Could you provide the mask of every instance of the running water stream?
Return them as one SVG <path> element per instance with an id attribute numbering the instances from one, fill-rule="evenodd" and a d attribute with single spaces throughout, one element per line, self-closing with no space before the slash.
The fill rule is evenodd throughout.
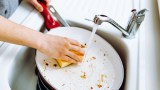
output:
<path id="1" fill-rule="evenodd" d="M 83 65 L 87 60 L 87 55 L 91 45 L 94 37 L 98 28 L 98 26 L 99 25 L 95 24 L 93 26 L 92 32 L 89 38 L 86 48 L 83 61 L 82 60 Z M 86 73 L 87 69 L 86 67 L 82 67 L 82 71 L 85 71 Z M 85 85 L 87 85 L 87 82 L 83 82 L 83 86 L 85 90 Z M 89 76 L 90 78 L 87 79 L 91 79 L 91 77 L 92 76 Z M 93 73 L 92 70 L 91 73 Z"/>
<path id="2" fill-rule="evenodd" d="M 98 28 L 98 26 L 99 25 L 95 24 L 94 23 L 91 35 L 89 38 L 89 40 L 87 44 L 84 56 L 84 60 L 82 61 L 85 61 L 87 54 L 92 43 L 94 36 L 95 35 Z"/>

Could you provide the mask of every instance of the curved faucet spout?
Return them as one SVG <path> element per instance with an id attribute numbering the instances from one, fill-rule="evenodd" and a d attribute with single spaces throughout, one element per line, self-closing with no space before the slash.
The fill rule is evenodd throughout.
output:
<path id="1" fill-rule="evenodd" d="M 93 18 L 95 19 L 93 20 L 95 24 L 101 25 L 103 22 L 107 22 L 111 24 L 123 33 L 123 34 L 128 35 L 129 35 L 127 31 L 117 23 L 112 19 L 105 15 L 97 15 Z"/>
<path id="2" fill-rule="evenodd" d="M 96 24 L 100 25 L 104 22 L 107 22 L 111 24 L 115 27 L 122 32 L 123 36 L 127 38 L 131 38 L 130 39 L 135 37 L 135 33 L 136 33 L 140 25 L 143 21 L 145 16 L 145 12 L 148 10 L 146 9 L 141 10 L 137 13 L 135 9 L 133 9 L 132 12 L 133 13 L 129 21 L 127 28 L 125 29 L 112 19 L 109 17 L 105 15 L 95 15 L 93 22 Z"/>

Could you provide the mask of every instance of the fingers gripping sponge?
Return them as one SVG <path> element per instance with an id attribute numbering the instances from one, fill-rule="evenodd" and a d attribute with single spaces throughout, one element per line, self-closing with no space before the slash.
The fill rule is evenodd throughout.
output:
<path id="1" fill-rule="evenodd" d="M 68 66 L 69 65 L 73 63 L 71 63 L 61 59 L 57 59 L 57 62 L 61 68 Z M 82 60 L 83 59 L 83 55 L 75 51 L 71 51 L 74 53 L 79 56 L 80 59 Z"/>

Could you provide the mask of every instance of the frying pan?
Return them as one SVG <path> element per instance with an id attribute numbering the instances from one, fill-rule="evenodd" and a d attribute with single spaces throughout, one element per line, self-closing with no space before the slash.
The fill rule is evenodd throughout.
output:
<path id="1" fill-rule="evenodd" d="M 47 88 L 51 89 L 62 90 L 113 90 L 118 90 L 120 87 L 123 81 L 124 75 L 124 71 L 123 66 L 121 60 L 119 56 L 113 47 L 106 41 L 98 35 L 94 35 L 94 39 L 86 56 L 86 59 L 81 63 L 74 65 L 76 64 L 71 64 L 70 66 L 63 68 L 59 68 L 58 64 L 54 58 L 51 58 L 42 53 L 38 51 L 36 53 L 36 60 L 37 68 L 38 68 L 41 80 L 43 80 L 43 83 L 46 83 Z M 44 9 L 42 13 L 42 16 L 43 14 L 45 20 L 45 24 L 48 30 L 51 30 L 46 34 L 57 35 L 62 36 L 77 40 L 78 41 L 83 44 L 87 43 L 89 38 L 91 34 L 91 32 L 85 29 L 80 28 L 76 27 L 60 27 L 60 24 L 53 19 L 48 11 L 47 7 L 42 3 L 40 3 L 43 7 Z"/>

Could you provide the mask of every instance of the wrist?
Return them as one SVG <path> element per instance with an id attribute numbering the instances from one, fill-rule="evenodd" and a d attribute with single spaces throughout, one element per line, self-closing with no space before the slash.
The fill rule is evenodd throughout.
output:
<path id="1" fill-rule="evenodd" d="M 40 51 L 44 48 L 45 44 L 43 43 L 45 43 L 45 39 L 46 35 L 42 33 L 38 33 L 40 34 L 38 35 L 36 41 L 35 39 L 35 44 L 33 44 L 34 46 L 32 47 Z"/>

